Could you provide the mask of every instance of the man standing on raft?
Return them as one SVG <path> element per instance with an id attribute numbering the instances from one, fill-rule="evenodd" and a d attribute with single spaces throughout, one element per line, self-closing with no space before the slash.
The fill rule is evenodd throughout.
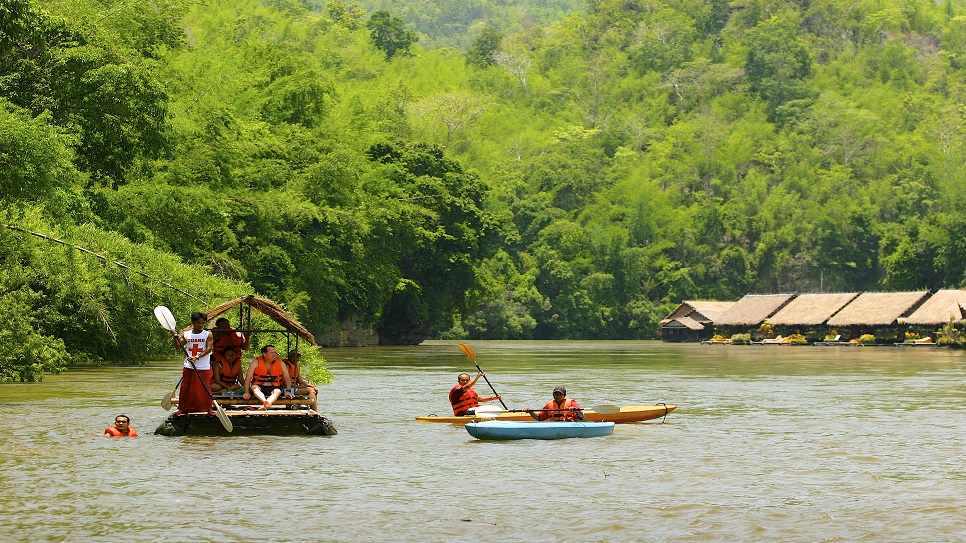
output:
<path id="1" fill-rule="evenodd" d="M 183 364 L 182 382 L 178 400 L 178 409 L 174 415 L 185 414 L 195 412 L 206 412 L 212 416 L 217 416 L 214 406 L 210 388 L 212 373 L 210 362 L 210 355 L 213 347 L 210 331 L 203 329 L 208 317 L 204 313 L 196 312 L 191 315 L 192 328 L 179 334 L 172 330 L 170 332 L 178 350 L 184 349 L 187 355 Z"/>

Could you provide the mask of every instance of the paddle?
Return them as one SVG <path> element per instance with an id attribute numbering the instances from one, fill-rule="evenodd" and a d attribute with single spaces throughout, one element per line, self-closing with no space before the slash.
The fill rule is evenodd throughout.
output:
<path id="1" fill-rule="evenodd" d="M 159 323 L 170 332 L 176 332 L 176 322 L 170 310 L 164 306 L 157 306 L 154 310 L 154 314 Z M 217 417 L 225 429 L 229 433 L 233 431 L 233 426 L 229 418 L 223 409 L 214 398 L 210 390 L 205 386 L 206 391 L 215 406 Z M 194 363 L 190 358 L 187 351 L 179 339 L 178 343 L 181 346 L 186 358 L 191 365 L 200 381 L 204 384 L 204 380 Z"/>
<path id="2" fill-rule="evenodd" d="M 476 354 L 470 346 L 466 344 L 459 344 L 458 346 L 462 352 L 466 355 L 469 360 L 472 361 L 480 373 L 485 373 L 476 362 Z M 483 375 L 485 382 L 489 385 L 495 396 L 499 396 L 490 382 L 487 377 Z M 500 397 L 499 401 L 505 411 L 508 408 Z"/>
<path id="3" fill-rule="evenodd" d="M 475 408 L 475 416 L 488 417 L 495 417 L 504 412 L 526 412 L 521 409 L 504 410 L 493 406 L 482 406 Z M 613 404 L 598 404 L 585 409 L 581 407 L 581 410 L 592 410 L 601 414 L 616 414 L 620 412 L 620 406 Z M 571 409 L 530 409 L 530 411 L 568 411 Z"/>
<path id="4" fill-rule="evenodd" d="M 174 395 L 181 383 L 183 379 L 179 379 L 179 381 L 171 392 L 163 397 L 161 401 L 161 405 L 167 412 L 172 406 L 172 400 Z"/>

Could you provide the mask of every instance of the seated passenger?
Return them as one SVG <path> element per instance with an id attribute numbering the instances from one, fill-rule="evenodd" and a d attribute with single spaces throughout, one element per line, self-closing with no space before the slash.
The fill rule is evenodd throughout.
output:
<path id="1" fill-rule="evenodd" d="M 225 350 L 232 347 L 238 354 L 240 360 L 243 351 L 249 349 L 250 338 L 251 332 L 240 333 L 230 326 L 230 320 L 224 317 L 219 317 L 215 322 L 215 326 L 211 329 L 212 337 L 212 356 L 216 362 L 220 362 L 223 358 Z"/>
<path id="2" fill-rule="evenodd" d="M 458 383 L 452 387 L 449 393 L 449 397 L 455 416 L 475 415 L 475 407 L 479 407 L 479 402 L 486 402 L 494 400 L 499 400 L 501 397 L 497 395 L 490 397 L 479 397 L 473 387 L 480 377 L 485 375 L 481 370 L 477 375 L 471 379 L 468 373 L 462 373 L 458 375 Z"/>
<path id="3" fill-rule="evenodd" d="M 241 369 L 241 362 L 239 353 L 232 347 L 228 347 L 223 351 L 221 359 L 212 364 L 213 375 L 211 385 L 212 393 L 227 393 L 236 391 L 242 388 Z"/>
<path id="4" fill-rule="evenodd" d="M 541 410 L 537 411 L 525 409 L 533 418 L 542 421 L 575 421 L 584 419 L 584 413 L 578 405 L 576 401 L 566 397 L 566 389 L 562 386 L 558 386 L 553 389 L 553 399 L 546 404 Z"/>
<path id="5" fill-rule="evenodd" d="M 278 357 L 274 345 L 266 345 L 261 350 L 262 355 L 253 360 L 248 369 L 245 380 L 244 387 L 245 391 L 242 397 L 247 400 L 253 395 L 261 401 L 263 405 L 258 410 L 267 410 L 283 393 L 287 399 L 294 397 L 289 390 L 291 386 L 291 381 L 285 364 Z"/>
<path id="6" fill-rule="evenodd" d="M 308 395 L 311 401 L 311 408 L 318 413 L 317 398 L 317 387 L 310 384 L 301 377 L 300 370 L 300 363 L 301 355 L 297 350 L 293 350 L 288 353 L 288 358 L 282 361 L 286 364 L 288 372 L 294 388 L 293 393 L 296 395 Z"/>

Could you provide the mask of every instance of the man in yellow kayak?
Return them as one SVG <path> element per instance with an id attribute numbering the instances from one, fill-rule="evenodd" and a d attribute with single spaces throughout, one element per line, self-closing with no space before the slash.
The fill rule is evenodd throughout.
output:
<path id="1" fill-rule="evenodd" d="M 566 389 L 562 386 L 556 386 L 553 390 L 553 399 L 546 404 L 541 410 L 535 411 L 528 409 L 524 409 L 534 418 L 541 421 L 549 420 L 552 421 L 570 421 L 583 420 L 585 415 L 575 400 L 566 397 Z"/>
<path id="2" fill-rule="evenodd" d="M 473 387 L 479 379 L 485 375 L 481 370 L 475 377 L 471 379 L 468 373 L 461 373 L 458 377 L 458 384 L 453 386 L 449 393 L 449 397 L 455 416 L 473 415 L 476 407 L 479 407 L 480 402 L 486 402 L 501 399 L 499 395 L 488 397 L 479 397 Z"/>

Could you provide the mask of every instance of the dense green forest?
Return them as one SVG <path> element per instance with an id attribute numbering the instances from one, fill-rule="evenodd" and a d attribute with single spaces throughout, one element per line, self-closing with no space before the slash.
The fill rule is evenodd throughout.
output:
<path id="1" fill-rule="evenodd" d="M 657 337 L 659 320 L 684 299 L 735 299 L 748 292 L 895 290 L 966 286 L 966 169 L 966 8 L 962 2 L 705 0 L 548 2 L 500 0 L 358 3 L 287 0 L 4 0 L 0 10 L 0 379 L 31 380 L 75 362 L 135 362 L 170 351 L 150 313 L 161 302 L 183 315 L 251 292 L 277 300 L 326 343 L 339 343 L 354 330 L 372 330 L 382 343 L 415 343 L 427 338 L 641 339 Z"/>

